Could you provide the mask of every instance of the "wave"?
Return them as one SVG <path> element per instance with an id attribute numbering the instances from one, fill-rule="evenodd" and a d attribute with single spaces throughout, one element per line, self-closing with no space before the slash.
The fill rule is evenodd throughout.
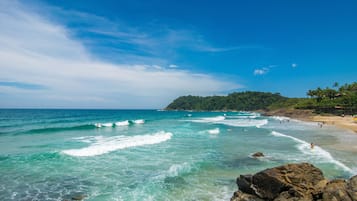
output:
<path id="1" fill-rule="evenodd" d="M 192 166 L 192 165 L 187 162 L 185 162 L 181 164 L 174 164 L 169 167 L 169 169 L 161 172 L 155 177 L 153 178 L 160 180 L 171 177 L 177 177 L 183 174 L 185 174 L 189 173 L 196 168 Z"/>
<path id="2" fill-rule="evenodd" d="M 220 133 L 220 129 L 219 128 L 215 128 L 215 129 L 208 130 L 208 133 L 211 134 L 219 134 Z"/>
<path id="3" fill-rule="evenodd" d="M 219 122 L 225 120 L 226 117 L 224 116 L 217 116 L 215 117 L 210 117 L 197 119 L 191 120 L 189 121 L 200 123 L 212 123 Z"/>
<path id="4" fill-rule="evenodd" d="M 264 125 L 268 124 L 268 120 L 266 119 L 257 119 L 247 118 L 239 119 L 241 118 L 236 118 L 230 119 L 232 118 L 227 118 L 224 116 L 219 116 L 215 117 L 203 118 L 191 120 L 186 120 L 189 121 L 198 123 L 202 123 L 221 124 L 236 127 L 255 127 L 259 128 Z"/>
<path id="5" fill-rule="evenodd" d="M 268 120 L 266 119 L 257 120 L 255 119 L 249 119 L 231 120 L 228 119 L 219 123 L 230 126 L 239 127 L 255 127 L 260 128 L 260 127 L 265 125 L 268 124 Z"/>
<path id="6" fill-rule="evenodd" d="M 270 118 L 280 121 L 290 121 L 290 118 L 289 117 L 279 116 L 273 116 Z"/>
<path id="7" fill-rule="evenodd" d="M 239 113 L 236 115 L 232 115 L 226 116 L 227 118 L 232 119 L 255 119 L 260 117 L 262 116 L 258 113 Z"/>
<path id="8" fill-rule="evenodd" d="M 123 121 L 117 122 L 116 121 L 115 126 L 128 126 L 129 125 L 129 121 L 127 120 Z"/>
<path id="9" fill-rule="evenodd" d="M 112 123 L 95 123 L 94 126 L 98 128 L 105 127 L 113 127 L 114 124 Z"/>
<path id="10" fill-rule="evenodd" d="M 316 145 L 315 145 L 313 149 L 311 149 L 311 144 L 303 140 L 281 133 L 272 130 L 271 134 L 276 137 L 282 137 L 291 139 L 294 141 L 300 143 L 296 146 L 300 151 L 306 155 L 311 156 L 315 161 L 328 162 L 332 163 L 338 166 L 343 169 L 343 170 L 348 172 L 353 173 L 352 169 L 348 167 L 339 161 L 333 158 L 333 156 L 327 151 Z"/>
<path id="11" fill-rule="evenodd" d="M 33 129 L 26 131 L 23 133 L 36 134 L 48 133 L 57 132 L 71 130 L 86 130 L 95 128 L 93 126 L 93 125 L 88 124 L 84 124 L 84 125 L 71 126 L 67 127 L 49 127 Z"/>
<path id="12" fill-rule="evenodd" d="M 172 133 L 161 131 L 160 132 L 150 135 L 125 136 L 115 136 L 111 137 L 97 136 L 92 136 L 82 137 L 81 139 L 75 138 L 75 140 L 79 140 L 83 142 L 93 143 L 86 147 L 78 149 L 71 149 L 62 151 L 62 153 L 72 156 L 82 157 L 95 156 L 104 154 L 121 149 L 132 147 L 147 145 L 153 144 L 157 144 L 168 140 L 172 138 Z"/>
<path id="13" fill-rule="evenodd" d="M 144 124 L 145 122 L 145 120 L 141 119 L 137 119 L 139 120 L 133 120 L 132 122 L 135 124 Z"/>

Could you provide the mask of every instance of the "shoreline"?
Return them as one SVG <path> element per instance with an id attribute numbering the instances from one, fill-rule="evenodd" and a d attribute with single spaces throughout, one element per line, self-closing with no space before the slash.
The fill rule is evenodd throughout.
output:
<path id="1" fill-rule="evenodd" d="M 283 116 L 303 121 L 321 123 L 321 127 L 325 124 L 327 125 L 331 125 L 335 126 L 339 128 L 346 129 L 350 130 L 357 134 L 357 123 L 353 121 L 353 116 L 351 115 L 347 115 L 343 117 L 342 116 L 330 115 L 321 115 L 315 114 L 310 110 L 306 110 L 286 109 L 278 109 L 280 110 L 268 111 L 260 111 L 263 115 L 270 116 Z"/>

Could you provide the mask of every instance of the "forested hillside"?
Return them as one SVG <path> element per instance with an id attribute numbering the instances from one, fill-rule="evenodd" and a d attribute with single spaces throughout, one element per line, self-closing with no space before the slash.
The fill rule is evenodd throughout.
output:
<path id="1" fill-rule="evenodd" d="M 194 96 L 183 96 L 178 98 L 166 107 L 167 110 L 192 110 L 203 111 L 226 110 L 243 110 L 247 111 L 258 110 L 294 109 L 308 109 L 313 111 L 316 113 L 327 113 L 340 115 L 343 114 L 357 114 L 357 82 L 350 84 L 346 84 L 341 86 L 337 83 L 334 84 L 332 88 L 327 87 L 323 89 L 319 87 L 313 90 L 309 90 L 306 95 L 311 98 L 289 98 L 281 96 L 279 93 L 255 92 L 251 91 L 243 92 L 238 92 L 232 93 L 227 96 L 210 96 L 206 97 Z"/>
<path id="2" fill-rule="evenodd" d="M 277 93 L 273 94 L 273 93 L 246 91 L 248 92 L 240 92 L 232 93 L 227 96 L 210 96 L 206 97 L 194 96 L 183 96 L 178 98 L 166 107 L 167 110 L 210 110 L 208 111 L 217 110 L 243 110 L 247 111 L 252 110 L 265 109 L 273 103 L 284 101 L 288 98 L 284 97 Z"/>

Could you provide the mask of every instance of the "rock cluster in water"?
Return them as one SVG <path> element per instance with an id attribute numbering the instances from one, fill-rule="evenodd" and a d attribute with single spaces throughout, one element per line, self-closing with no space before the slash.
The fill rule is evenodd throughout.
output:
<path id="1" fill-rule="evenodd" d="M 237 179 L 238 191 L 236 191 L 230 201 L 357 201 L 357 175 L 349 179 L 350 180 L 337 179 L 329 181 L 324 177 L 321 170 L 308 163 L 302 163 L 298 164 L 289 164 L 269 169 L 264 170 L 253 175 L 241 175 Z"/>

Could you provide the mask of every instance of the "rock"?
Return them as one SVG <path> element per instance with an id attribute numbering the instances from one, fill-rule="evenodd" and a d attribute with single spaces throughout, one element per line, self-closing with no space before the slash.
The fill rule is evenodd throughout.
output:
<path id="1" fill-rule="evenodd" d="M 257 157 L 264 157 L 264 154 L 261 152 L 257 152 L 252 155 L 252 156 L 256 158 Z"/>
<path id="2" fill-rule="evenodd" d="M 322 198 L 323 191 L 328 181 L 325 179 L 321 170 L 308 163 L 301 163 L 299 164 L 289 164 L 264 170 L 253 175 L 241 175 L 237 180 L 237 184 L 239 189 L 232 198 L 235 201 L 245 201 L 250 199 L 252 200 L 258 198 L 263 200 L 276 201 L 304 201 L 321 200 Z M 252 197 L 248 196 L 247 194 L 251 195 Z"/>
<path id="3" fill-rule="evenodd" d="M 262 171 L 258 173 L 253 176 L 253 188 L 255 189 L 255 193 L 260 197 L 265 199 L 272 200 L 278 197 L 280 193 L 288 190 L 289 194 L 295 197 L 302 197 L 308 199 L 316 194 L 321 193 L 321 189 L 317 189 L 315 188 L 317 185 L 322 183 L 324 179 L 323 174 L 319 169 L 310 164 L 306 163 L 299 164 L 290 164 L 269 169 Z"/>
<path id="4" fill-rule="evenodd" d="M 351 177 L 349 181 L 348 182 L 348 188 L 347 193 L 348 191 L 349 195 L 353 201 L 357 201 L 357 175 L 352 177 Z"/>
<path id="5" fill-rule="evenodd" d="M 231 199 L 231 201 L 264 201 L 264 200 L 260 198 L 255 195 L 253 195 L 241 192 L 242 191 L 236 191 Z"/>
<path id="6" fill-rule="evenodd" d="M 339 179 L 338 179 L 328 182 L 324 190 L 323 195 L 323 201 L 352 201 L 352 200 L 347 191 L 347 183 L 345 180 Z"/>
<path id="7" fill-rule="evenodd" d="M 79 195 L 74 196 L 70 199 L 75 200 L 82 200 L 88 196 L 84 195 L 81 194 Z"/>
<path id="8" fill-rule="evenodd" d="M 251 188 L 252 182 L 252 175 L 240 175 L 240 177 L 238 177 L 236 182 L 239 188 L 239 190 L 245 193 L 252 194 L 254 195 L 255 193 L 254 189 Z"/>
<path id="9" fill-rule="evenodd" d="M 308 163 L 301 163 L 299 164 L 289 164 L 264 170 L 253 175 L 241 175 L 237 179 L 237 183 L 239 190 L 235 192 L 230 201 L 357 201 L 357 175 L 348 180 L 338 179 L 328 181 L 325 179 L 321 170 Z"/>

